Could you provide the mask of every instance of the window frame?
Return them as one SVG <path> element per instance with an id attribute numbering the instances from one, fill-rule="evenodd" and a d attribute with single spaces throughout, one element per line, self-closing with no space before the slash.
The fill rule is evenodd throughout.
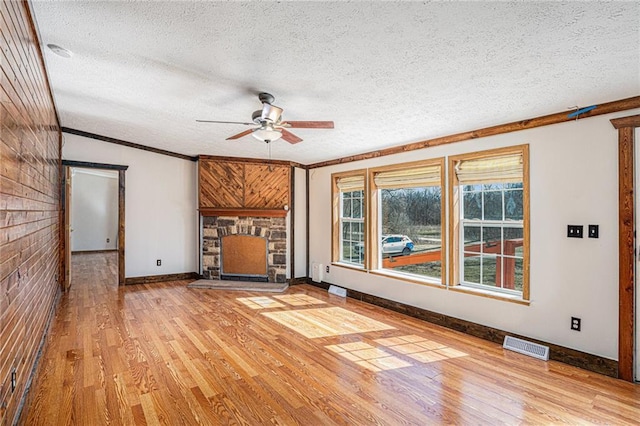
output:
<path id="1" fill-rule="evenodd" d="M 446 157 L 439 157 L 430 159 L 384 166 L 369 169 L 368 176 L 369 200 L 369 224 L 368 229 L 369 233 L 367 255 L 370 272 L 420 284 L 435 286 L 439 288 L 445 288 L 447 284 L 447 255 L 448 249 L 446 216 Z M 376 173 L 410 169 L 431 166 L 440 166 L 441 218 L 441 277 L 439 281 L 432 277 L 387 269 L 382 267 L 382 255 L 380 250 L 381 232 L 380 216 L 382 203 L 380 189 L 375 183 L 375 177 Z"/>
<path id="2" fill-rule="evenodd" d="M 530 200 L 529 172 L 529 144 L 519 145 L 462 154 L 448 157 L 448 167 L 449 189 L 448 193 L 449 205 L 449 261 L 450 268 L 449 273 L 450 281 L 449 288 L 454 290 L 468 291 L 492 297 L 515 300 L 530 301 L 529 277 L 530 273 Z M 523 201 L 523 218 L 522 222 L 523 238 L 523 282 L 521 295 L 501 288 L 493 288 L 489 285 L 464 283 L 461 278 L 464 246 L 461 242 L 463 217 L 461 219 L 462 204 L 462 191 L 455 168 L 457 162 L 509 155 L 510 154 L 521 154 L 523 159 L 522 195 Z M 488 221 L 482 220 L 478 222 L 481 227 L 483 223 L 491 224 L 500 222 L 500 226 L 504 227 L 504 221 Z"/>
<path id="3" fill-rule="evenodd" d="M 369 227 L 368 224 L 368 209 L 367 172 L 366 168 L 344 172 L 335 173 L 331 174 L 332 188 L 332 247 L 331 260 L 332 264 L 349 267 L 360 270 L 367 270 L 368 266 L 367 262 L 368 252 L 367 248 Z M 342 225 L 342 193 L 346 191 L 339 190 L 338 181 L 343 178 L 353 177 L 362 176 L 364 185 L 361 210 L 363 218 L 363 229 L 364 255 L 362 264 L 350 262 L 343 260 L 341 255 Z"/>

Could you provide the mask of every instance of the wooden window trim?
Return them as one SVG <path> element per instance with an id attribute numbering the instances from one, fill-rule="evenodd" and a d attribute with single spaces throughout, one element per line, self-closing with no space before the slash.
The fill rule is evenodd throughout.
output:
<path id="1" fill-rule="evenodd" d="M 340 260 L 340 236 L 341 232 L 340 225 L 340 191 L 337 185 L 338 179 L 353 176 L 363 176 L 365 187 L 363 193 L 363 221 L 365 252 L 367 254 L 368 240 L 368 225 L 369 201 L 367 195 L 367 188 L 366 169 L 360 169 L 351 171 L 334 173 L 331 175 L 332 189 L 332 215 L 331 219 L 332 227 L 332 241 L 331 260 L 332 264 L 347 266 L 356 270 L 368 269 L 367 255 L 364 259 L 363 266 L 353 265 L 345 263 Z"/>
<path id="2" fill-rule="evenodd" d="M 380 275 L 391 276 L 392 278 L 415 283 L 431 285 L 437 287 L 446 286 L 447 280 L 447 254 L 446 224 L 445 181 L 446 183 L 445 156 L 432 159 L 389 165 L 369 169 L 368 177 L 369 199 L 369 216 L 368 237 L 366 249 L 367 264 L 372 272 L 376 272 Z M 405 277 L 384 273 L 378 254 L 380 241 L 378 222 L 378 213 L 380 200 L 378 188 L 375 182 L 375 175 L 376 173 L 432 166 L 440 166 L 441 210 L 441 234 L 442 238 L 441 251 L 441 283 L 428 283 L 419 278 Z"/>
<path id="3" fill-rule="evenodd" d="M 529 155 L 529 144 L 523 144 L 477 152 L 467 153 L 448 157 L 449 197 L 449 289 L 462 291 L 485 296 L 484 291 L 462 287 L 460 277 L 460 252 L 459 248 L 460 224 L 459 208 L 460 196 L 457 177 L 454 168 L 456 162 L 465 160 L 485 158 L 513 153 L 522 153 L 523 157 L 523 256 L 523 287 L 521 301 L 530 301 L 530 295 L 529 279 L 530 273 L 530 228 L 529 224 L 530 218 Z M 514 301 L 507 295 L 503 296 L 498 292 L 489 294 L 500 300 Z"/>

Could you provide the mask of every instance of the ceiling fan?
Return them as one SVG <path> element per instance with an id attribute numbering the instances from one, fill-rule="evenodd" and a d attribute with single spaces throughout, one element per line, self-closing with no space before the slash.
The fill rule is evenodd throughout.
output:
<path id="1" fill-rule="evenodd" d="M 283 109 L 273 105 L 272 104 L 275 98 L 272 94 L 261 92 L 258 97 L 263 106 L 262 110 L 256 110 L 252 115 L 252 122 L 238 122 L 206 120 L 196 120 L 197 122 L 210 123 L 239 124 L 249 126 L 259 126 L 252 129 L 247 130 L 227 138 L 227 140 L 239 139 L 249 134 L 261 141 L 268 143 L 272 142 L 281 138 L 290 143 L 295 144 L 303 140 L 286 129 L 291 128 L 333 129 L 334 125 L 333 121 L 282 121 L 282 115 Z"/>

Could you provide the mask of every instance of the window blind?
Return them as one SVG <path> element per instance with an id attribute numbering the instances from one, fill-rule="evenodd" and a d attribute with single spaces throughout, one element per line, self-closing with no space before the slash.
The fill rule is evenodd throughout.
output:
<path id="1" fill-rule="evenodd" d="M 374 180 L 376 187 L 380 189 L 407 188 L 411 187 L 438 186 L 441 184 L 441 169 L 440 165 L 429 166 L 407 169 L 388 171 L 375 173 Z"/>
<path id="2" fill-rule="evenodd" d="M 455 171 L 460 185 L 471 184 L 505 183 L 508 182 L 523 182 L 523 157 L 522 153 L 514 153 L 512 154 L 483 158 L 458 161 L 455 165 Z"/>
<path id="3" fill-rule="evenodd" d="M 341 192 L 346 192 L 359 191 L 364 190 L 364 175 L 358 175 L 356 176 L 350 176 L 346 177 L 338 178 L 336 184 L 338 188 Z"/>

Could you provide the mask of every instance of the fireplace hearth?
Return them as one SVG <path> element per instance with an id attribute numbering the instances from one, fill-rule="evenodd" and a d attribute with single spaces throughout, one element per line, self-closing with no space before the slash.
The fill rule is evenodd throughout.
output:
<path id="1" fill-rule="evenodd" d="M 285 217 L 208 216 L 204 216 L 202 221 L 203 231 L 202 252 L 203 278 L 215 280 L 228 279 L 240 281 L 259 281 L 277 283 L 286 283 L 286 242 L 287 234 Z"/>

